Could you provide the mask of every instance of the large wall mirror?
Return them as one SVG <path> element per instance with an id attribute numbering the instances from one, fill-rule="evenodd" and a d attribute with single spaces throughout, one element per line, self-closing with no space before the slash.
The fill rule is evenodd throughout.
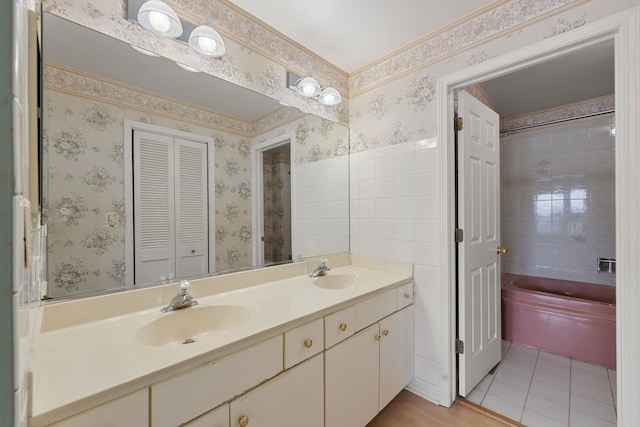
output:
<path id="1" fill-rule="evenodd" d="M 47 226 L 47 298 L 71 297 L 175 280 L 181 277 L 203 276 L 349 250 L 349 131 L 345 126 L 280 104 L 275 100 L 204 73 L 190 71 L 167 59 L 139 52 L 126 43 L 47 13 L 43 13 L 43 82 L 41 164 L 43 221 Z M 150 256 L 153 263 L 140 264 Z"/>

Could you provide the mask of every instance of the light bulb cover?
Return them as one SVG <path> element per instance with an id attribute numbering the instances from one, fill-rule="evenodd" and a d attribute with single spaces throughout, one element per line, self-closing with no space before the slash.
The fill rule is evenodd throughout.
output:
<path id="1" fill-rule="evenodd" d="M 177 38 L 182 34 L 183 30 L 181 21 L 175 11 L 168 5 L 164 2 L 159 0 L 151 0 L 145 2 L 139 9 L 137 18 L 139 23 L 146 29 L 154 33 L 171 38 Z"/>
<path id="2" fill-rule="evenodd" d="M 138 52 L 151 57 L 159 57 L 160 55 L 146 49 L 141 48 L 137 46 L 131 44 L 130 46 L 135 50 Z"/>
<path id="3" fill-rule="evenodd" d="M 320 103 L 326 106 L 331 106 L 339 104 L 342 100 L 341 95 L 338 90 L 333 87 L 325 87 L 320 93 L 318 97 Z"/>
<path id="4" fill-rule="evenodd" d="M 212 57 L 219 57 L 223 55 L 226 50 L 224 42 L 218 32 L 214 30 L 211 26 L 203 24 L 194 29 L 189 36 L 189 45 L 192 49 L 201 54 Z"/>
<path id="5" fill-rule="evenodd" d="M 316 96 L 321 92 L 321 88 L 317 80 L 310 76 L 308 76 L 299 80 L 296 87 L 296 91 L 299 95 L 307 97 L 312 97 Z"/>
<path id="6" fill-rule="evenodd" d="M 195 68 L 179 62 L 176 62 L 177 65 L 184 70 L 195 73 L 200 73 L 201 71 Z"/>

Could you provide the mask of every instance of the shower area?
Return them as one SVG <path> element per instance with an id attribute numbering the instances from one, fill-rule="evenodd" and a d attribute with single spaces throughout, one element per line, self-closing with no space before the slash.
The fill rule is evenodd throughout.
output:
<path id="1" fill-rule="evenodd" d="M 285 261 L 292 259 L 291 219 L 291 172 L 290 149 L 289 144 L 285 144 L 263 152 L 263 174 L 264 238 L 264 263 L 267 264 Z"/>
<path id="2" fill-rule="evenodd" d="M 502 260 L 502 326 L 504 340 L 524 344 L 579 360 L 615 368 L 615 250 L 616 244 L 615 205 L 615 120 L 613 112 L 599 113 L 578 119 L 557 121 L 552 124 L 530 126 L 501 134 L 501 194 L 502 242 L 511 251 Z"/>

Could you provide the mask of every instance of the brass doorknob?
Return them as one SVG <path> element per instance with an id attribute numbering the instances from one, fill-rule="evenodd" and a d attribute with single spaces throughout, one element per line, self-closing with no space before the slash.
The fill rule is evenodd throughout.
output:
<path id="1" fill-rule="evenodd" d="M 383 331 L 383 335 L 388 336 L 389 332 L 390 331 L 386 329 L 384 330 Z"/>
<path id="2" fill-rule="evenodd" d="M 344 323 L 341 323 L 339 327 L 341 331 L 346 331 L 347 327 L 348 326 Z"/>
<path id="3" fill-rule="evenodd" d="M 509 248 L 503 247 L 498 246 L 496 249 L 496 252 L 498 255 L 503 254 L 508 254 L 509 250 L 507 249 Z"/>
<path id="4" fill-rule="evenodd" d="M 410 293 L 405 293 L 404 296 L 405 299 L 410 299 L 411 295 Z"/>
<path id="5" fill-rule="evenodd" d="M 313 344 L 312 340 L 311 339 L 307 339 L 304 341 L 304 345 L 308 348 L 311 348 Z"/>
<path id="6" fill-rule="evenodd" d="M 197 251 L 194 249 L 192 249 L 191 252 L 193 254 Z"/>
<path id="7" fill-rule="evenodd" d="M 243 415 L 239 419 L 239 426 L 241 427 L 245 427 L 247 426 L 249 422 L 249 418 L 248 417 Z"/>
<path id="8" fill-rule="evenodd" d="M 380 341 L 380 337 L 381 338 L 379 334 L 377 334 L 374 336 L 375 340 Z"/>

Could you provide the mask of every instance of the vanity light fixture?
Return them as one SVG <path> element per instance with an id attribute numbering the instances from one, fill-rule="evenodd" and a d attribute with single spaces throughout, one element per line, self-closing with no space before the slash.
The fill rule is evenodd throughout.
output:
<path id="1" fill-rule="evenodd" d="M 306 97 L 313 97 L 319 95 L 321 91 L 320 85 L 316 79 L 310 76 L 306 76 L 306 77 L 299 79 L 296 86 L 296 92 L 300 95 Z"/>
<path id="2" fill-rule="evenodd" d="M 339 104 L 342 100 L 340 93 L 333 87 L 325 87 L 320 93 L 318 97 L 319 102 L 326 106 L 331 106 Z"/>
<path id="3" fill-rule="evenodd" d="M 219 34 L 210 25 L 203 24 L 194 29 L 190 34 L 188 42 L 189 46 L 197 52 L 203 55 L 214 57 L 219 57 L 223 55 L 226 49 L 224 42 Z"/>
<path id="4" fill-rule="evenodd" d="M 186 43 L 196 52 L 203 55 L 216 58 L 222 56 L 226 50 L 225 44 L 219 33 L 208 24 L 197 25 L 179 17 L 175 11 L 166 3 L 160 0 L 128 0 L 127 4 L 129 19 L 136 20 L 135 16 L 142 27 L 156 34 L 172 38 Z"/>
<path id="5" fill-rule="evenodd" d="M 183 34 L 183 29 L 182 24 L 176 12 L 168 5 L 164 1 L 158 0 L 151 0 L 145 2 L 140 8 L 137 15 L 138 22 L 146 29 L 157 34 L 172 38 L 176 38 Z"/>
<path id="6" fill-rule="evenodd" d="M 301 77 L 288 70 L 287 75 L 288 87 L 297 93 L 302 96 L 311 98 L 326 106 L 331 106 L 339 104 L 342 100 L 341 95 L 338 90 L 331 86 L 322 88 L 317 80 L 311 76 Z"/>

